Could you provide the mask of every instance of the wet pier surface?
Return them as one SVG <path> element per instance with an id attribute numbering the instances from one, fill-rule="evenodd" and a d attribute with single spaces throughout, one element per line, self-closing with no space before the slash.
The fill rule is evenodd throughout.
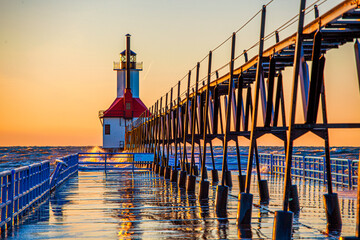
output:
<path id="1" fill-rule="evenodd" d="M 8 239 L 157 239 L 161 238 L 172 239 L 237 239 L 249 233 L 237 229 L 236 220 L 238 187 L 237 177 L 233 175 L 233 187 L 229 193 L 227 218 L 218 218 L 215 213 L 214 204 L 216 184 L 210 188 L 209 201 L 201 204 L 197 199 L 197 193 L 190 195 L 179 189 L 176 185 L 157 176 L 152 172 L 111 172 L 106 174 L 102 172 L 86 172 L 80 171 L 77 176 L 73 177 L 52 195 L 48 201 L 42 204 L 40 208 L 31 214 L 23 223 L 15 228 Z M 315 183 L 297 181 L 301 207 L 300 217 L 295 218 L 293 239 L 338 239 L 333 235 L 325 235 L 326 219 L 323 204 L 323 186 Z M 274 211 L 281 209 L 283 186 L 284 179 L 280 176 L 263 175 L 269 181 L 270 204 L 263 206 L 258 205 L 259 200 L 254 176 L 251 191 L 254 195 L 254 205 L 252 215 L 252 226 L 251 231 L 253 239 L 271 239 L 272 233 Z M 339 193 L 339 199 L 343 223 L 342 235 L 354 235 L 356 201 L 354 192 L 341 189 Z"/>

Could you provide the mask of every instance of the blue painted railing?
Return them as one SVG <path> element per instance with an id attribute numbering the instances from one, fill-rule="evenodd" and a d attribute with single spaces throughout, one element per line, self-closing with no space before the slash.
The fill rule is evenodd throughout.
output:
<path id="1" fill-rule="evenodd" d="M 111 170 L 129 170 L 134 171 L 139 170 L 150 169 L 150 165 L 147 165 L 152 163 L 154 159 L 154 154 L 150 153 L 111 153 L 102 152 L 98 153 L 78 153 L 77 155 L 79 160 L 78 161 L 80 170 L 102 170 L 106 171 Z"/>
<path id="2" fill-rule="evenodd" d="M 10 227 L 15 223 L 17 223 L 19 219 L 23 215 L 36 204 L 44 200 L 49 194 L 50 190 L 49 186 L 50 176 L 50 161 L 43 161 L 43 162 L 17 168 L 10 171 L 4 171 L 0 173 L 1 185 L 1 203 L 0 207 L 1 211 L 1 223 L 0 221 L 1 232 Z"/>
<path id="3" fill-rule="evenodd" d="M 37 204 L 43 202 L 49 195 L 50 191 L 56 188 L 78 170 L 78 159 L 77 155 L 71 155 L 62 158 L 57 163 L 56 168 L 52 174 L 50 172 L 50 161 L 45 161 L 13 169 L 14 170 L 0 172 L 1 199 L 0 210 L 1 212 L 0 227 L 2 233 L 7 229 L 18 223 L 20 218 L 30 210 Z M 53 174 L 57 172 L 56 176 Z M 59 168 L 60 164 L 62 167 Z"/>
<path id="4" fill-rule="evenodd" d="M 294 155 L 292 162 L 292 172 L 291 170 L 292 177 L 299 178 L 306 180 L 312 180 L 324 183 L 327 181 L 325 163 L 325 158 L 323 157 L 306 156 Z M 331 158 L 331 168 L 332 178 L 333 184 L 337 186 L 346 187 L 351 189 L 357 187 L 357 176 L 358 162 L 360 161 L 354 160 L 343 159 L 335 158 Z M 283 175 L 285 171 L 285 162 L 286 160 L 285 155 L 275 154 L 259 154 L 259 160 L 262 165 L 266 165 L 269 169 L 269 173 L 274 174 L 279 174 Z"/>
<path id="5" fill-rule="evenodd" d="M 70 177 L 78 171 L 78 154 L 72 154 L 74 155 L 70 155 L 63 157 L 56 161 L 57 164 L 55 169 L 51 175 L 50 186 L 51 190 L 53 190 L 60 185 Z"/>
<path id="6" fill-rule="evenodd" d="M 327 181 L 325 163 L 325 157 L 308 156 L 294 155 L 292 162 L 292 177 L 299 178 L 306 180 L 311 180 L 324 183 Z M 351 189 L 357 187 L 357 178 L 358 160 L 352 160 L 335 158 L 331 158 L 331 163 L 332 181 L 335 186 L 346 187 Z M 285 155 L 277 154 L 269 154 L 261 153 L 259 156 L 259 161 L 261 165 L 261 171 L 264 173 L 284 175 L 285 170 L 286 160 Z M 247 155 L 241 154 L 241 165 L 245 175 L 246 168 Z M 215 158 L 215 165 L 218 170 L 222 168 L 222 156 Z M 229 170 L 238 170 L 237 161 L 228 162 Z M 199 154 L 195 154 L 195 162 L 198 166 L 200 170 Z M 208 171 L 212 169 L 211 161 L 208 158 L 206 165 Z M 171 155 L 169 164 L 173 166 L 174 164 L 174 155 Z M 188 154 L 188 159 L 190 159 L 190 154 Z M 231 156 L 233 159 L 237 156 Z M 255 156 L 254 158 L 254 165 L 255 163 Z M 210 155 L 206 157 L 210 158 Z"/>

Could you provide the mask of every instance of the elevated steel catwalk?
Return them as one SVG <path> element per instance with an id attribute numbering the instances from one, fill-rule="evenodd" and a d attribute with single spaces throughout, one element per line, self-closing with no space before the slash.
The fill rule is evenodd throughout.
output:
<path id="1" fill-rule="evenodd" d="M 292 222 L 292 216 L 288 210 L 298 212 L 300 207 L 292 202 L 297 192 L 296 185 L 291 185 L 292 157 L 293 141 L 310 131 L 324 140 L 326 169 L 326 181 L 327 193 L 324 198 L 328 221 L 328 231 L 341 231 L 341 219 L 337 195 L 333 192 L 328 128 L 360 128 L 360 123 L 328 123 L 327 116 L 324 77 L 325 56 L 327 52 L 360 37 L 360 0 L 346 0 L 319 17 L 316 4 L 315 7 L 315 19 L 304 27 L 305 7 L 305 0 L 300 0 L 300 8 L 298 16 L 298 32 L 280 41 L 277 32 L 275 32 L 276 44 L 264 50 L 266 9 L 265 4 L 261 11 L 260 39 L 254 46 L 259 46 L 259 53 L 248 61 L 246 52 L 242 54 L 246 62 L 240 66 L 233 66 L 238 57 L 234 57 L 236 33 L 232 34 L 231 61 L 224 66 L 229 66 L 229 72 L 219 78 L 218 71 L 212 71 L 212 50 L 207 57 L 208 65 L 207 84 L 199 85 L 199 65 L 188 73 L 186 97 L 180 94 L 180 80 L 177 86 L 178 90 L 177 98 L 173 101 L 171 88 L 170 101 L 167 93 L 164 105 L 162 98 L 149 110 L 151 114 L 145 113 L 126 130 L 126 148 L 131 151 L 144 152 L 153 152 L 155 157 L 154 171 L 177 183 L 177 172 L 180 167 L 179 187 L 184 187 L 187 178 L 187 191 L 193 191 L 195 182 L 194 153 L 196 143 L 203 167 L 206 162 L 206 145 L 209 144 L 212 152 L 212 140 L 216 138 L 223 142 L 223 162 L 221 183 L 218 187 L 216 202 L 217 213 L 222 214 L 227 205 L 227 188 L 232 186 L 231 174 L 227 165 L 227 143 L 234 140 L 238 147 L 239 135 L 250 139 L 247 170 L 246 176 L 241 175 L 240 157 L 238 153 L 239 183 L 242 192 L 239 196 L 238 225 L 249 225 L 250 221 L 252 197 L 250 193 L 253 158 L 255 159 L 260 199 L 264 204 L 269 201 L 267 182 L 261 178 L 257 147 L 257 139 L 265 134 L 271 134 L 283 141 L 286 151 L 286 163 L 283 208 L 275 217 L 283 220 L 274 222 L 274 238 L 288 239 L 292 231 L 281 231 L 292 226 L 285 223 Z M 282 72 L 286 67 L 293 67 L 291 99 L 284 99 L 284 93 L 283 82 L 290 79 L 283 79 Z M 298 103 L 298 85 L 300 85 L 304 121 L 295 123 L 296 109 Z M 206 171 L 202 171 L 199 198 L 206 198 L 209 186 L 207 180 Z M 360 59 L 359 44 L 356 40 L 355 45 L 356 65 L 360 74 Z M 169 158 L 173 152 L 175 156 L 175 166 L 170 169 Z M 289 101 L 291 109 L 288 118 L 285 109 L 285 101 Z M 187 144 L 191 144 L 191 156 L 188 160 Z M 190 84 L 191 76 L 195 77 L 195 90 Z M 258 121 L 258 112 L 262 112 L 263 121 Z M 217 180 L 217 172 L 213 172 L 213 181 Z M 210 81 L 213 75 L 217 75 L 215 81 Z M 307 66 L 307 62 L 311 62 L 311 71 Z M 320 112 L 322 119 L 316 119 Z"/>

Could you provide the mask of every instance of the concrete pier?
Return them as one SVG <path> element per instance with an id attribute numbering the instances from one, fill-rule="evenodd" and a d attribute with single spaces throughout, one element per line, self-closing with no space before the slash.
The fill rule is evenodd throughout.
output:
<path id="1" fill-rule="evenodd" d="M 78 176 L 72 177 L 65 183 L 52 195 L 49 201 L 44 203 L 39 210 L 31 214 L 23 224 L 16 227 L 8 239 L 105 239 L 178 238 L 237 239 L 245 232 L 237 229 L 236 218 L 239 191 L 237 178 L 233 176 L 234 184 L 229 192 L 227 216 L 223 218 L 217 218 L 215 211 L 215 201 L 216 185 L 210 185 L 209 200 L 200 202 L 197 197 L 198 193 L 198 187 L 193 194 L 179 188 L 176 184 L 157 176 L 151 172 L 110 172 L 106 173 L 95 171 L 88 172 L 79 171 Z M 299 216 L 295 217 L 293 227 L 294 231 L 293 239 L 337 239 L 337 236 L 325 235 L 321 232 L 326 228 L 326 218 L 322 200 L 323 188 L 320 184 L 298 181 L 301 210 Z M 269 205 L 259 205 L 258 191 L 256 187 L 252 188 L 252 193 L 254 197 L 251 221 L 251 230 L 253 239 L 271 239 L 274 215 L 275 210 L 281 209 L 282 205 L 283 177 L 274 175 L 263 175 L 264 179 L 268 180 L 271 199 Z M 339 201 L 343 219 L 343 235 L 352 235 L 355 218 L 354 214 L 356 201 L 355 194 L 351 191 L 343 192 L 339 189 Z M 256 174 L 252 180 L 255 185 Z"/>

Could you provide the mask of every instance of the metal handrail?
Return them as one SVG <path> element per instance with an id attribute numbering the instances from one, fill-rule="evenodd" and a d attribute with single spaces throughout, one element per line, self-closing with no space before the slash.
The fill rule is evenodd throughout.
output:
<path id="1" fill-rule="evenodd" d="M 150 153 L 106 153 L 100 152 L 98 153 L 78 153 L 78 159 L 79 159 L 78 163 L 81 170 L 104 170 L 105 172 L 109 170 L 133 170 L 131 171 L 140 170 L 145 170 L 150 168 L 144 167 L 138 168 L 137 165 L 140 164 L 149 164 L 153 163 L 154 154 Z M 126 161 L 121 162 L 115 161 L 109 161 L 109 159 L 113 159 L 115 158 L 120 158 Z M 90 158 L 96 159 L 96 161 L 92 161 L 86 160 Z M 128 165 L 129 167 L 125 166 L 123 165 Z"/>
<path id="2" fill-rule="evenodd" d="M 11 227 L 20 217 L 28 209 L 32 207 L 36 204 L 43 201 L 49 194 L 50 190 L 49 186 L 50 176 L 50 161 L 43 161 L 43 162 L 17 168 L 10 171 L 4 171 L 0 173 L 1 189 L 1 202 L 0 206 L 1 216 L 0 227 L 2 232 Z"/>
<path id="3" fill-rule="evenodd" d="M 313 180 L 325 183 L 327 182 L 325 162 L 325 157 L 307 156 L 294 155 L 292 163 L 292 177 L 299 178 L 306 180 Z M 351 189 L 357 187 L 357 179 L 356 174 L 358 167 L 354 164 L 359 162 L 358 160 L 354 160 L 335 158 L 331 158 L 331 167 L 332 181 L 336 186 L 347 187 Z M 285 162 L 286 160 L 285 155 L 277 154 L 273 154 L 270 160 L 265 158 L 266 154 L 259 154 L 259 159 L 261 164 L 265 164 L 270 168 L 270 172 L 273 173 L 283 175 L 285 171 Z"/>
<path id="4" fill-rule="evenodd" d="M 42 202 L 49 196 L 50 190 L 53 190 L 77 171 L 78 161 L 77 155 L 72 155 L 61 158 L 63 163 L 66 163 L 67 167 L 58 169 L 55 180 L 55 175 L 50 173 L 50 161 L 43 161 L 39 163 L 35 163 L 28 166 L 24 166 L 16 168 L 10 171 L 6 171 L 0 172 L 1 197 L 0 210 L 1 217 L 0 222 L 0 227 L 2 232 L 13 226 L 28 209 L 32 208 L 37 204 Z"/>

